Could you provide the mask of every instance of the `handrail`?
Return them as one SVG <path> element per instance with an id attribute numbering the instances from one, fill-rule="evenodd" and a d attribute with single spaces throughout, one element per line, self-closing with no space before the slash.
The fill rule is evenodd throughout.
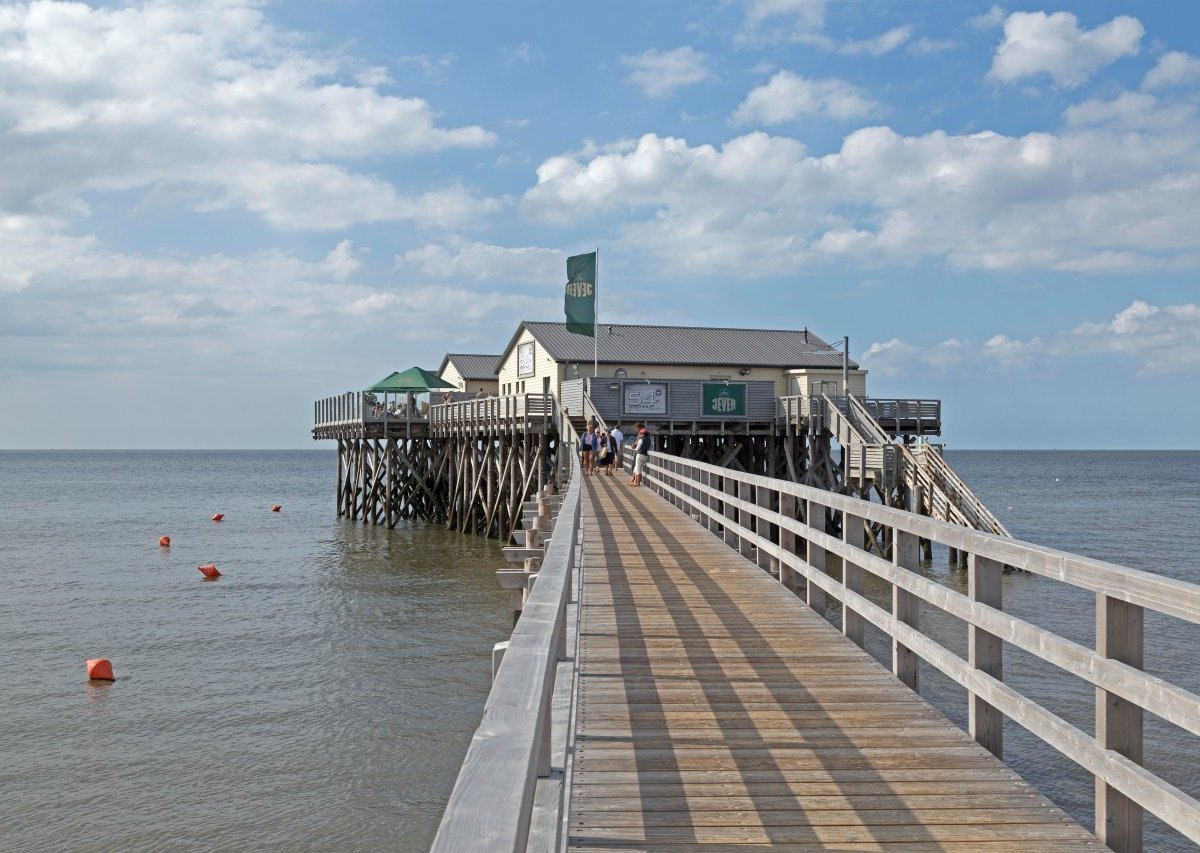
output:
<path id="1" fill-rule="evenodd" d="M 924 660 L 967 690 L 971 736 L 998 756 L 1002 754 L 1004 715 L 1095 775 L 1098 836 L 1115 849 L 1141 850 L 1142 809 L 1150 812 L 1193 841 L 1200 842 L 1200 802 L 1141 765 L 1143 709 L 1200 736 L 1200 695 L 1142 671 L 1144 609 L 1200 625 L 1200 586 L 961 526 L 835 493 L 654 452 L 645 479 L 664 497 L 712 529 L 723 528 L 725 541 L 745 552 L 752 547 L 778 565 L 781 583 L 800 586 L 812 607 L 823 612 L 826 594 L 842 602 L 842 631 L 862 647 L 864 625 L 869 622 L 892 638 L 892 671 L 914 690 L 918 688 L 916 659 Z M 1006 564 L 1096 593 L 1096 649 L 1092 649 L 1003 611 L 1001 576 Z M 1035 656 L 1096 687 L 1096 733 L 1094 737 L 1004 683 L 1002 675 L 1004 642 Z M 969 594 L 960 593 L 919 574 L 919 540 L 928 539 L 969 554 Z M 971 651 L 965 660 L 920 631 L 920 606 L 923 602 L 967 623 Z M 871 574 L 894 587 L 890 611 L 865 597 L 865 574 Z M 879 528 L 889 529 L 895 557 L 889 561 L 867 550 Z M 824 522 L 831 509 L 842 516 L 842 537 L 827 534 Z M 824 571 L 827 552 L 843 559 L 841 581 Z"/>
<path id="2" fill-rule="evenodd" d="M 851 395 L 849 399 L 849 416 L 851 421 L 861 432 L 870 444 L 891 444 L 891 439 L 878 424 L 870 413 L 858 398 Z"/>
<path id="3" fill-rule="evenodd" d="M 902 448 L 906 463 L 927 489 L 933 489 L 932 495 L 940 492 L 947 502 L 960 510 L 971 527 L 1010 537 L 1010 533 L 1000 520 L 995 516 L 937 451 L 928 446 L 916 445 Z"/>
<path id="4" fill-rule="evenodd" d="M 439 853 L 454 851 L 526 851 L 536 783 L 550 774 L 552 701 L 557 663 L 566 657 L 567 611 L 580 531 L 581 479 L 573 454 L 569 454 L 572 476 L 538 575 L 513 631 L 484 708 L 482 720 L 471 741 L 431 849 Z"/>

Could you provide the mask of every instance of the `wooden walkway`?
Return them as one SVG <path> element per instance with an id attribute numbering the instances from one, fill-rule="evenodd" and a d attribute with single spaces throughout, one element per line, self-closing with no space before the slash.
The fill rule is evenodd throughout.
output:
<path id="1" fill-rule="evenodd" d="M 594 478 L 584 481 L 584 540 L 575 757 L 570 790 L 570 850 L 739 850 L 754 845 L 777 845 L 793 850 L 1091 851 L 1102 849 L 1096 839 L 774 580 L 646 488 L 626 488 L 623 477 Z"/>

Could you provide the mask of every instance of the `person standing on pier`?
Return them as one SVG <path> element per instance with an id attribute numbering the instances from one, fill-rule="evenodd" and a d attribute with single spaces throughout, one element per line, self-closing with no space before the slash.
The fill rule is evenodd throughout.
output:
<path id="1" fill-rule="evenodd" d="M 647 429 L 643 427 L 639 431 L 634 450 L 634 458 L 633 475 L 627 485 L 632 486 L 640 486 L 644 468 L 647 462 L 651 444 L 651 439 Z"/>
<path id="2" fill-rule="evenodd" d="M 611 433 L 609 432 L 600 431 L 598 434 L 598 445 L 599 449 L 597 453 L 598 460 L 597 464 L 603 471 L 606 476 L 611 477 L 613 474 L 614 465 L 617 454 L 616 445 Z"/>
<path id="3" fill-rule="evenodd" d="M 582 466 L 584 474 L 590 475 L 594 473 L 594 451 L 596 448 L 596 441 L 597 437 L 590 422 L 580 440 L 580 444 L 582 456 Z"/>
<path id="4" fill-rule="evenodd" d="M 614 465 L 623 471 L 623 451 L 624 435 L 618 424 L 611 429 L 610 436 L 615 444 L 615 452 Z"/>

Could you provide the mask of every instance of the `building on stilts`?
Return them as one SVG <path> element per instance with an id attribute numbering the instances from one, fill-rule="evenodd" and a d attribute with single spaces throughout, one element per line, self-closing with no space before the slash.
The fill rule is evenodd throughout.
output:
<path id="1" fill-rule="evenodd" d="M 522 504 L 562 475 L 565 459 L 589 419 L 608 427 L 647 423 L 659 451 L 732 469 L 811 485 L 1005 536 L 1009 532 L 945 460 L 941 452 L 941 400 L 870 397 L 865 369 L 810 330 L 774 330 L 599 324 L 594 338 L 567 332 L 565 323 L 523 321 L 499 356 L 446 354 L 438 374 L 462 390 L 444 397 L 435 393 L 420 414 L 400 422 L 363 392 L 352 392 L 316 402 L 313 437 L 338 442 L 338 515 L 391 526 L 401 519 L 421 520 L 511 541 L 521 528 Z"/>

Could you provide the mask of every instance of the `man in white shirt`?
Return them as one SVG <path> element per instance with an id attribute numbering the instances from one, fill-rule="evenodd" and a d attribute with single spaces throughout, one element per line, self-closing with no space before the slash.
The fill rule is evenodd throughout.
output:
<path id="1" fill-rule="evenodd" d="M 610 434 L 615 441 L 617 457 L 614 461 L 616 466 L 623 469 L 623 449 L 624 435 L 619 426 L 614 427 L 610 430 Z"/>

